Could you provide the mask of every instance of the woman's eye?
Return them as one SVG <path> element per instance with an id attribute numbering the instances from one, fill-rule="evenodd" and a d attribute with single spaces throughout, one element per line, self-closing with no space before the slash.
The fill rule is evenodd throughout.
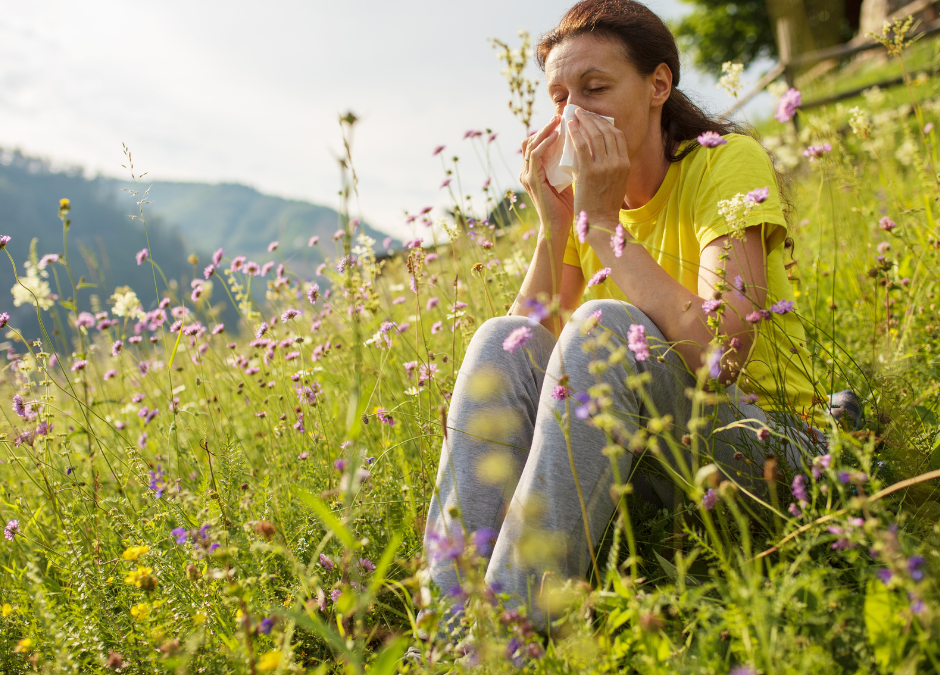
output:
<path id="1" fill-rule="evenodd" d="M 554 103 L 558 104 L 563 103 L 566 99 L 566 97 L 562 97 L 557 99 L 556 100 L 555 98 Z"/>
<path id="2" fill-rule="evenodd" d="M 596 93 L 600 92 L 604 90 L 604 87 L 598 87 L 600 88 L 596 88 L 588 89 L 589 94 L 590 93 Z"/>

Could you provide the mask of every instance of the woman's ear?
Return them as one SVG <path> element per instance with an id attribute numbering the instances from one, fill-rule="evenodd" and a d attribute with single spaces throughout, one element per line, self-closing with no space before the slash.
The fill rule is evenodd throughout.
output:
<path id="1" fill-rule="evenodd" d="M 650 76 L 649 80 L 652 88 L 651 106 L 663 106 L 670 95 L 672 87 L 673 75 L 671 70 L 666 63 L 660 63 Z"/>

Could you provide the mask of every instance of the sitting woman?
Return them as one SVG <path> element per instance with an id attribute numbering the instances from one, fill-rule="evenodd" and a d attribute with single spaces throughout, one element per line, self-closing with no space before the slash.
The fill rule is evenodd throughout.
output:
<path id="1" fill-rule="evenodd" d="M 802 454 L 812 452 L 823 410 L 817 410 L 812 366 L 783 259 L 787 229 L 772 161 L 757 141 L 706 115 L 678 90 L 680 57 L 673 35 L 654 13 L 634 0 L 585 0 L 576 4 L 538 44 L 537 54 L 556 113 L 548 125 L 524 141 L 521 178 L 541 221 L 535 252 L 509 316 L 486 320 L 469 344 L 452 397 L 425 542 L 432 549 L 462 532 L 496 538 L 485 579 L 530 605 L 530 615 L 541 620 L 537 598 L 545 579 L 585 578 L 596 565 L 595 548 L 609 524 L 624 490 L 616 487 L 630 482 L 635 498 L 671 507 L 684 495 L 728 480 L 755 499 L 766 493 L 765 470 L 774 475 L 771 452 L 780 471 L 800 464 Z M 556 190 L 549 180 L 566 133 L 577 158 L 577 186 Z M 453 561 L 431 551 L 431 578 L 446 592 L 459 584 Z M 712 464 L 710 479 L 696 487 L 694 476 L 701 466 Z M 562 119 L 566 106 L 579 107 L 569 122 Z M 710 509 L 718 495 L 712 491 L 702 502 Z"/>

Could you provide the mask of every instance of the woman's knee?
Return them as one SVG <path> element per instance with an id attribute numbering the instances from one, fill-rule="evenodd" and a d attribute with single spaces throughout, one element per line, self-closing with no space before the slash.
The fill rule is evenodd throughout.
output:
<path id="1" fill-rule="evenodd" d="M 501 355 L 525 357 L 527 349 L 539 352 L 550 353 L 555 340 L 554 336 L 540 324 L 532 324 L 526 316 L 498 316 L 486 320 L 474 333 L 467 351 L 481 354 L 488 362 Z M 510 336 L 523 328 L 528 329 L 528 334 L 519 335 L 508 343 Z"/>

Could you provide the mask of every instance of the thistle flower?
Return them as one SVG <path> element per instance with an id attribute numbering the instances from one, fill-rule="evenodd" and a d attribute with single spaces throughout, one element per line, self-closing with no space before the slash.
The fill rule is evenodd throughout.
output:
<path id="1" fill-rule="evenodd" d="M 578 216 L 574 226 L 577 237 L 580 243 L 585 243 L 587 234 L 589 229 L 588 217 L 586 211 L 582 210 Z"/>
<path id="2" fill-rule="evenodd" d="M 513 354 L 519 347 L 524 347 L 532 336 L 530 328 L 526 326 L 521 326 L 511 332 L 503 342 L 503 350 Z"/>
<path id="3" fill-rule="evenodd" d="M 136 261 L 139 266 L 149 257 L 149 252 L 147 248 L 143 248 L 135 256 Z"/>
<path id="4" fill-rule="evenodd" d="M 650 356 L 648 340 L 646 334 L 645 326 L 638 324 L 632 324 L 628 330 L 628 349 L 634 353 L 636 361 L 646 361 Z"/>
<path id="5" fill-rule="evenodd" d="M 592 287 L 600 284 L 607 280 L 611 273 L 611 268 L 605 267 L 594 274 L 588 282 L 587 286 Z"/>
<path id="6" fill-rule="evenodd" d="M 697 137 L 697 142 L 702 146 L 708 148 L 714 148 L 722 145 L 727 144 L 727 140 L 717 133 L 718 132 L 708 130 Z"/>

